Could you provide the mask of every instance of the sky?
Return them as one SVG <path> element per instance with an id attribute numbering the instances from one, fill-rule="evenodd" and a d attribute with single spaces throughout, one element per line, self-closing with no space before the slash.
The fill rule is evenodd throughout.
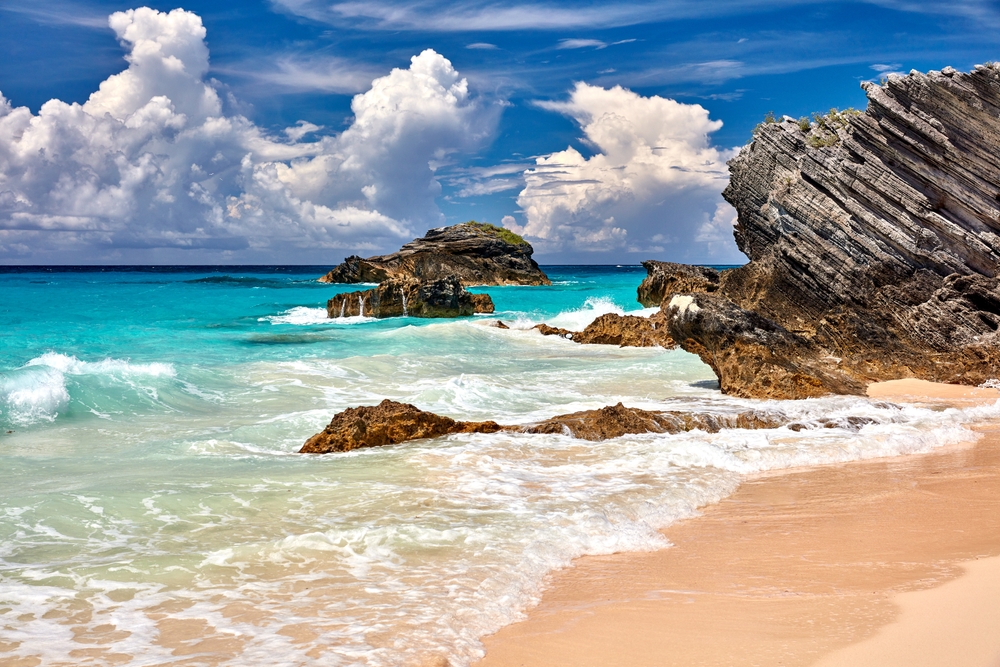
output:
<path id="1" fill-rule="evenodd" d="M 473 219 L 504 226 L 528 238 L 542 264 L 617 264 L 653 259 L 706 264 L 744 263 L 731 235 L 736 213 L 720 196 L 728 180 L 727 165 L 767 112 L 798 117 L 834 107 L 866 107 L 861 82 L 912 70 L 970 67 L 1000 58 L 1000 3 L 980 0 L 856 0 L 852 2 L 697 0 L 621 3 L 508 0 L 485 2 L 426 0 L 229 0 L 133 3 L 101 0 L 0 0 L 0 264 L 335 264 L 348 255 L 388 253 L 431 228 Z"/>

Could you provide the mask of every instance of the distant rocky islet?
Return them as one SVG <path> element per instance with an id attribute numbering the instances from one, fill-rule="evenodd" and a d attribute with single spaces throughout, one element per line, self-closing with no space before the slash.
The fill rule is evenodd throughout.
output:
<path id="1" fill-rule="evenodd" d="M 378 318 L 404 316 L 433 318 L 466 316 L 478 313 L 492 313 L 495 307 L 489 295 L 468 293 L 465 286 L 514 285 L 550 285 L 551 281 L 532 258 L 533 248 L 524 239 L 501 227 L 471 221 L 466 223 L 429 230 L 425 236 L 405 244 L 397 253 L 367 258 L 352 256 L 320 278 L 320 282 L 341 284 L 378 283 L 376 288 L 336 295 L 327 302 L 327 311 L 330 318 L 365 316 Z"/>

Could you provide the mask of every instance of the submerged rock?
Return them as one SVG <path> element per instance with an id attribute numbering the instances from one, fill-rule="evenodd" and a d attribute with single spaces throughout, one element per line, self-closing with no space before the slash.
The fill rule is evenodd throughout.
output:
<path id="1" fill-rule="evenodd" d="M 696 353 L 718 373 L 724 391 L 750 397 L 804 397 L 826 392 L 857 393 L 868 382 L 908 377 L 975 385 L 995 376 L 1000 359 L 1000 161 L 1000 68 L 991 64 L 963 74 L 952 69 L 890 77 L 884 85 L 863 83 L 870 104 L 865 112 L 832 112 L 813 121 L 762 123 L 751 142 L 729 164 L 732 179 L 722 195 L 737 209 L 736 244 L 751 260 L 746 266 L 719 273 L 718 288 L 679 291 L 698 311 L 676 305 L 667 310 L 670 333 L 684 349 Z M 664 293 L 658 286 L 689 281 L 690 270 L 649 266 L 649 295 Z"/>
<path id="2" fill-rule="evenodd" d="M 406 316 L 428 318 L 442 318 L 466 316 L 478 313 L 494 313 L 494 306 L 489 294 L 472 294 L 462 286 L 457 277 L 450 276 L 442 279 L 427 281 L 403 278 L 388 279 L 372 289 L 336 295 L 327 302 L 327 312 L 329 318 L 364 316 L 379 318 Z"/>
<path id="3" fill-rule="evenodd" d="M 357 256 L 348 257 L 344 262 L 318 280 L 329 283 L 379 283 L 388 279 L 413 278 L 428 281 L 456 275 L 463 285 L 551 285 L 550 281 L 532 258 L 533 248 L 529 243 L 509 230 L 484 223 L 469 222 L 457 225 L 429 230 L 424 237 L 416 239 L 406 244 L 396 253 L 364 259 Z"/>
<path id="4" fill-rule="evenodd" d="M 379 405 L 350 408 L 336 415 L 324 430 L 310 438 L 300 449 L 300 453 L 323 453 L 351 451 L 355 449 L 395 444 L 417 439 L 433 437 L 455 433 L 490 433 L 500 431 L 501 427 L 494 422 L 463 422 L 420 410 L 414 406 L 385 399 Z"/>
<path id="5" fill-rule="evenodd" d="M 543 324 L 534 326 L 543 335 L 557 335 L 582 344 L 608 344 L 623 347 L 652 347 L 659 346 L 669 350 L 677 346 L 666 325 L 666 317 L 661 311 L 649 317 L 610 313 L 599 316 L 581 332 L 576 332 Z"/>
<path id="6" fill-rule="evenodd" d="M 521 427 L 502 427 L 506 429 L 527 433 L 564 434 L 591 441 L 599 441 L 629 434 L 654 433 L 676 433 L 697 430 L 715 433 L 724 428 L 739 428 L 748 429 L 777 428 L 789 420 L 757 411 L 748 411 L 730 415 L 673 411 L 651 411 L 625 407 L 621 402 L 614 406 L 557 416 L 538 424 Z"/>

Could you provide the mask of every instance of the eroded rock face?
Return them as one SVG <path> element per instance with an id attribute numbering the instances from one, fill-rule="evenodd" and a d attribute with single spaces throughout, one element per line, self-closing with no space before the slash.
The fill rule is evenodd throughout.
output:
<path id="1" fill-rule="evenodd" d="M 667 327 L 665 313 L 659 312 L 649 317 L 609 313 L 598 317 L 581 332 L 576 332 L 543 324 L 534 326 L 543 335 L 557 335 L 582 344 L 608 344 L 623 347 L 654 347 L 658 346 L 668 349 L 676 348 L 676 344 Z"/>
<path id="2" fill-rule="evenodd" d="M 673 411 L 651 411 L 626 407 L 622 404 L 557 416 L 536 424 L 502 426 L 492 421 L 480 422 L 462 422 L 420 410 L 414 406 L 385 399 L 377 406 L 350 408 L 336 415 L 325 430 L 310 438 L 301 449 L 299 453 L 321 453 L 344 452 L 359 448 L 397 444 L 411 440 L 458 433 L 493 433 L 502 431 L 519 433 L 564 435 L 590 441 L 600 441 L 630 434 L 655 433 L 671 434 L 696 430 L 715 433 L 723 429 L 768 429 L 786 426 L 795 431 L 818 428 L 840 428 L 857 429 L 873 420 L 851 416 L 845 420 L 821 419 L 811 423 L 792 422 L 783 412 L 752 410 L 729 414 Z"/>
<path id="3" fill-rule="evenodd" d="M 867 384 L 839 370 L 838 362 L 808 338 L 792 333 L 778 324 L 751 311 L 744 310 L 725 298 L 706 294 L 674 296 L 663 308 L 670 321 L 670 331 L 684 349 L 700 356 L 716 372 L 723 393 L 750 398 L 794 399 L 818 396 L 831 393 L 864 395 Z"/>
<path id="4" fill-rule="evenodd" d="M 423 237 L 406 244 L 396 253 L 364 259 L 357 256 L 352 256 L 318 280 L 329 283 L 380 283 L 388 279 L 413 278 L 425 281 L 457 276 L 463 285 L 550 285 L 550 281 L 532 258 L 533 250 L 530 244 L 507 230 L 486 224 L 470 222 L 431 230 Z"/>
<path id="5" fill-rule="evenodd" d="M 373 289 L 336 295 L 327 302 L 327 312 L 329 318 L 348 317 L 361 315 L 379 318 L 406 316 L 430 318 L 441 318 L 467 316 L 476 313 L 493 313 L 494 306 L 489 294 L 471 294 L 462 286 L 457 277 L 451 276 L 438 280 L 424 281 L 402 278 L 385 280 Z"/>
<path id="6" fill-rule="evenodd" d="M 647 271 L 647 276 L 637 289 L 638 300 L 644 307 L 658 307 L 664 299 L 677 293 L 714 292 L 720 287 L 720 272 L 712 268 L 651 260 L 641 262 Z"/>
<path id="7" fill-rule="evenodd" d="M 499 431 L 501 427 L 494 422 L 463 422 L 420 410 L 413 405 L 400 403 L 386 399 L 376 406 L 350 408 L 336 415 L 324 430 L 310 438 L 300 449 L 300 453 L 316 453 L 347 452 L 355 449 L 396 444 L 416 439 L 434 437 L 455 433 L 490 433 Z"/>
<path id="8" fill-rule="evenodd" d="M 907 377 L 975 385 L 998 374 L 1000 305 L 1000 70 L 991 65 L 965 74 L 952 69 L 890 77 L 884 87 L 866 82 L 867 112 L 830 115 L 807 129 L 791 119 L 762 126 L 730 164 L 731 180 L 723 195 L 738 211 L 736 242 L 751 261 L 743 267 L 723 272 L 713 295 L 687 293 L 701 312 L 674 310 L 667 325 L 682 348 L 697 353 L 717 371 L 724 390 L 744 396 L 812 396 L 815 392 L 856 393 L 863 383 Z"/>

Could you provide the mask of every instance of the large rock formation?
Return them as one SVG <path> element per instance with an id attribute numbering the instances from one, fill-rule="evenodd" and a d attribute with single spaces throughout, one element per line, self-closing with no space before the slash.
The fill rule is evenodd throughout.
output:
<path id="1" fill-rule="evenodd" d="M 531 257 L 534 249 L 525 240 L 506 229 L 483 223 L 470 222 L 431 230 L 424 236 L 406 244 L 396 253 L 364 259 L 357 256 L 352 256 L 318 280 L 329 283 L 379 283 L 392 278 L 416 278 L 422 280 L 435 280 L 454 275 L 465 285 L 550 285 L 550 281 Z"/>
<path id="2" fill-rule="evenodd" d="M 1000 283 L 1000 68 L 982 65 L 969 74 L 952 69 L 890 77 L 883 85 L 863 83 L 869 102 L 867 112 L 832 112 L 811 122 L 788 119 L 759 126 L 752 142 L 730 162 L 731 181 L 723 195 L 738 211 L 736 243 L 751 260 L 746 266 L 720 273 L 717 289 L 687 289 L 691 301 L 666 302 L 670 333 L 684 349 L 697 353 L 718 372 L 723 390 L 742 396 L 810 396 L 821 392 L 858 393 L 865 382 L 908 377 L 974 385 L 999 374 Z"/>
<path id="3" fill-rule="evenodd" d="M 725 428 L 768 429 L 784 426 L 796 431 L 812 428 L 842 428 L 857 429 L 872 420 L 852 417 L 845 420 L 822 419 L 807 423 L 794 422 L 781 412 L 752 410 L 728 414 L 673 411 L 650 411 L 618 405 L 557 416 L 536 424 L 502 426 L 493 421 L 479 422 L 463 422 L 420 410 L 413 405 L 400 403 L 386 399 L 376 406 L 350 408 L 336 415 L 325 429 L 308 440 L 299 453 L 320 453 L 345 452 L 360 448 L 397 444 L 412 440 L 458 433 L 493 433 L 501 431 L 521 433 L 566 435 L 590 441 L 599 441 L 631 434 L 654 433 L 677 433 L 698 430 L 715 433 Z"/>
<path id="4" fill-rule="evenodd" d="M 474 294 L 467 291 L 455 275 L 440 279 L 425 281 L 409 278 L 387 279 L 372 289 L 339 294 L 328 300 L 327 307 L 328 317 L 333 318 L 357 316 L 361 315 L 378 318 L 406 316 L 429 318 L 441 318 L 467 316 L 476 313 L 494 313 L 494 305 L 489 294 Z"/>

